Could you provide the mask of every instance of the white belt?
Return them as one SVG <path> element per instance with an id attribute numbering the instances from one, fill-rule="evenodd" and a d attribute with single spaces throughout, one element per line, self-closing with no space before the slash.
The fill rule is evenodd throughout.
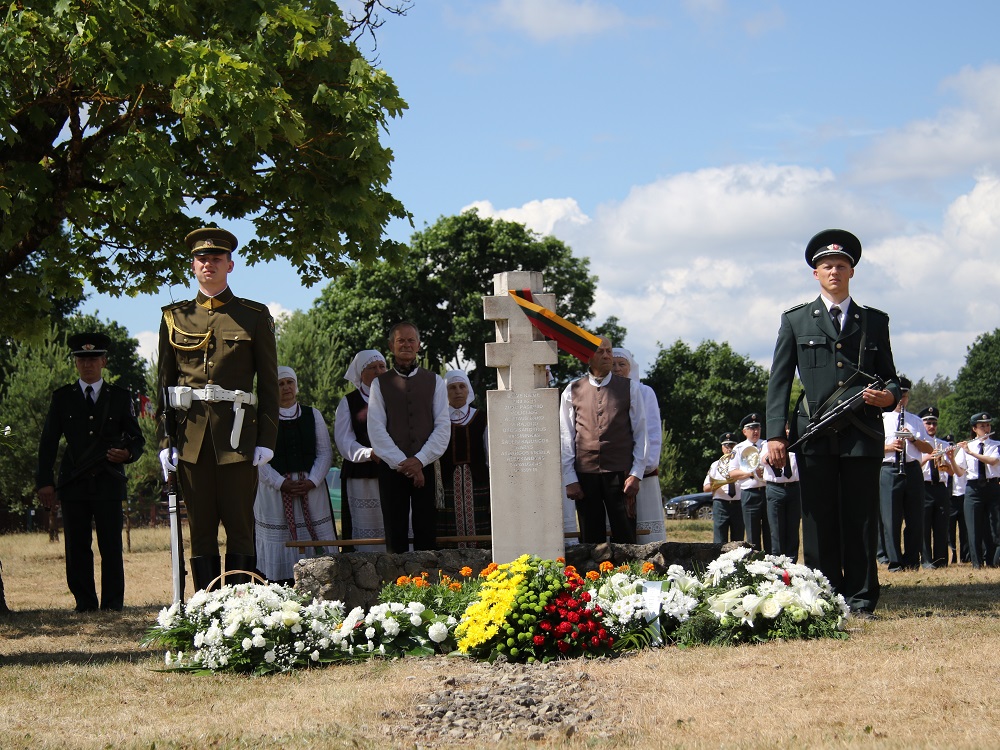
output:
<path id="1" fill-rule="evenodd" d="M 217 385 L 210 384 L 200 389 L 195 389 L 188 386 L 176 386 L 167 388 L 171 407 L 185 410 L 189 409 L 193 401 L 202 401 L 207 403 L 226 402 L 233 402 L 234 422 L 231 434 L 231 446 L 235 451 L 239 446 L 239 441 L 245 412 L 243 408 L 244 404 L 255 405 L 256 401 L 255 393 L 238 390 L 233 391 L 224 389 Z"/>

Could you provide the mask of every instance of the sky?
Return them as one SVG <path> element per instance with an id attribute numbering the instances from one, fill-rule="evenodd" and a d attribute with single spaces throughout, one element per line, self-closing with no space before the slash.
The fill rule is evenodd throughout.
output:
<path id="1" fill-rule="evenodd" d="M 913 379 L 956 376 L 975 337 L 1000 327 L 998 254 L 1000 233 L 1000 3 L 984 0 L 813 3 L 788 0 L 415 0 L 405 17 L 389 17 L 377 34 L 377 50 L 365 39 L 360 45 L 395 81 L 410 109 L 390 122 L 385 141 L 396 155 L 389 190 L 413 213 L 415 227 L 397 220 L 386 233 L 401 242 L 440 218 L 474 208 L 484 215 L 513 220 L 565 241 L 599 279 L 592 328 L 613 314 L 629 332 L 625 341 L 645 373 L 660 349 L 680 339 L 694 347 L 705 339 L 724 342 L 768 368 L 782 310 L 816 298 L 819 287 L 803 257 L 808 239 L 825 228 L 847 228 L 860 238 L 864 252 L 850 286 L 854 300 L 888 312 L 897 370 Z M 326 282 L 305 289 L 285 261 L 247 269 L 237 255 L 231 284 L 236 294 L 267 303 L 275 315 L 309 306 Z M 93 294 L 82 308 L 125 325 L 147 355 L 154 353 L 161 305 L 192 296 L 192 288 L 179 285 L 145 297 L 116 299 Z M 226 225 L 246 242 L 250 224 Z"/>

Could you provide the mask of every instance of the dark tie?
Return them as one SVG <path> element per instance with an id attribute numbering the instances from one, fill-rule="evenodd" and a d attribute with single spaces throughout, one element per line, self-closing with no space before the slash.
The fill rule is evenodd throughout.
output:
<path id="1" fill-rule="evenodd" d="M 790 464 L 790 460 L 786 460 L 785 466 L 782 473 L 784 477 L 790 479 L 792 476 L 792 472 Z"/>
<path id="2" fill-rule="evenodd" d="M 85 396 L 87 403 L 89 407 L 93 407 L 95 403 L 93 396 L 93 388 L 91 385 L 87 385 L 85 389 Z"/>
<path id="3" fill-rule="evenodd" d="M 729 483 L 727 486 L 727 493 L 731 499 L 732 498 L 735 497 L 735 483 Z"/>
<path id="4" fill-rule="evenodd" d="M 830 314 L 834 329 L 839 336 L 841 330 L 840 319 L 841 309 L 835 305 L 830 307 Z"/>
<path id="5" fill-rule="evenodd" d="M 935 458 L 930 459 L 930 472 L 931 482 L 935 484 L 939 483 L 940 477 Z"/>
<path id="6" fill-rule="evenodd" d="M 978 479 L 981 481 L 985 481 L 987 477 L 986 476 L 986 465 L 981 459 L 977 459 L 978 467 Z M 984 443 L 980 442 L 978 453 L 982 456 L 984 453 Z"/>

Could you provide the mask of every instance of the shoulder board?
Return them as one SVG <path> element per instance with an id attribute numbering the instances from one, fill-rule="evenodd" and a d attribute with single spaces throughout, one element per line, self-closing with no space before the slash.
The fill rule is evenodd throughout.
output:
<path id="1" fill-rule="evenodd" d="M 237 301 L 244 306 L 249 308 L 258 312 L 262 312 L 266 311 L 269 313 L 268 308 L 264 305 L 258 302 L 244 298 L 237 298 Z"/>
<path id="2" fill-rule="evenodd" d="M 884 316 L 888 318 L 889 317 L 887 313 L 879 309 L 873 307 L 865 306 L 859 306 L 871 313 Z"/>
<path id="3" fill-rule="evenodd" d="M 55 393 L 58 393 L 66 391 L 72 391 L 73 388 L 78 388 L 78 382 L 68 384 L 64 385 L 56 389 Z"/>
<path id="4" fill-rule="evenodd" d="M 163 306 L 160 310 L 165 311 L 176 309 L 188 304 L 193 300 L 184 300 L 176 302 Z"/>
<path id="5" fill-rule="evenodd" d="M 805 307 L 810 303 L 801 303 L 785 310 L 783 313 L 783 315 Z"/>

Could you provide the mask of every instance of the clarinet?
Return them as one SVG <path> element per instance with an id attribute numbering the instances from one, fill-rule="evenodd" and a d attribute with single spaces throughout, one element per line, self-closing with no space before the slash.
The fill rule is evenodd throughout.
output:
<path id="1" fill-rule="evenodd" d="M 905 465 L 906 443 L 904 438 L 903 446 L 897 453 L 898 474 L 905 474 Z M 897 422 L 897 436 L 903 429 L 905 425 L 905 405 L 900 410 L 899 416 Z"/>

